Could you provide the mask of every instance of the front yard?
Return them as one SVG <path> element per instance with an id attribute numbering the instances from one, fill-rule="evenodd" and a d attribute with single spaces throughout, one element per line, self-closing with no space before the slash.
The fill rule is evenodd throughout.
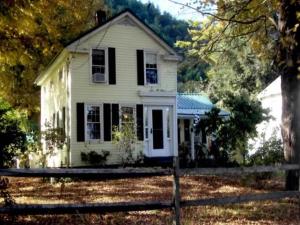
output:
<path id="1" fill-rule="evenodd" d="M 39 203 L 43 204 L 56 203 L 78 203 L 134 201 L 151 200 L 170 200 L 172 197 L 172 177 L 155 177 L 153 178 L 145 178 L 125 179 L 105 181 L 71 181 L 63 183 L 57 183 L 52 185 L 37 178 L 10 178 L 10 185 L 9 190 L 14 199 L 18 203 Z M 182 224 L 186 225 L 215 224 L 231 224 L 235 225 L 240 224 L 276 224 L 280 225 L 289 224 L 300 224 L 300 211 L 299 198 L 276 201 L 252 202 L 247 204 L 231 205 L 219 207 L 194 207 L 182 209 Z M 154 210 L 152 211 L 122 213 L 114 213 L 101 215 L 93 214 L 77 215 L 25 216 L 18 216 L 13 220 L 6 216 L 0 216 L 0 224 L 16 224 L 20 225 L 43 224 L 81 224 L 120 225 L 131 224 L 135 225 L 142 224 L 152 225 L 167 224 L 171 224 L 172 218 L 172 214 L 170 210 Z M 258 181 L 250 177 L 240 179 L 229 177 L 224 178 L 212 176 L 201 176 L 199 177 L 184 177 L 180 180 L 181 184 L 181 194 L 183 200 L 190 199 L 216 197 L 227 196 L 239 194 L 260 193 L 268 191 L 274 191 L 283 190 L 283 181 L 278 178 L 266 181 Z"/>

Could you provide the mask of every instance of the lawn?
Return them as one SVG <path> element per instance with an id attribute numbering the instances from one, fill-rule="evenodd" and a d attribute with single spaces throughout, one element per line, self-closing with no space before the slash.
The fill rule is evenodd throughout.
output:
<path id="1" fill-rule="evenodd" d="M 147 200 L 170 200 L 172 197 L 172 177 L 155 177 L 153 178 L 145 178 L 125 179 L 105 181 L 73 181 L 52 184 L 45 182 L 38 178 L 10 178 L 10 185 L 9 190 L 14 199 L 18 203 L 79 203 L 132 201 Z M 218 224 L 279 224 L 300 224 L 300 209 L 299 198 L 276 201 L 253 202 L 245 204 L 232 205 L 213 207 L 198 207 L 184 208 L 181 212 L 183 225 Z M 197 176 L 199 177 L 184 177 L 180 180 L 181 184 L 181 194 L 183 200 L 201 198 L 217 197 L 234 195 L 239 194 L 260 193 L 268 191 L 276 191 L 283 190 L 283 181 L 278 178 L 270 180 L 258 181 L 250 177 L 238 179 L 234 177 Z M 26 216 L 19 216 L 13 219 L 6 216 L 0 216 L 0 224 L 16 224 L 20 225 L 39 224 L 79 224 L 120 225 L 131 224 L 135 225 L 142 224 L 154 225 L 163 224 L 171 224 L 172 218 L 172 214 L 171 210 L 155 210 L 151 211 L 122 213 L 112 213 L 100 215 L 94 214 L 76 215 Z"/>

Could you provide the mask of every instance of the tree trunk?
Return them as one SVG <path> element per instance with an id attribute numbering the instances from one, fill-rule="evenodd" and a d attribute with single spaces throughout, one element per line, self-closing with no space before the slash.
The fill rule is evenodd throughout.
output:
<path id="1" fill-rule="evenodd" d="M 287 163 L 296 164 L 300 164 L 300 89 L 300 48 L 299 44 L 300 36 L 300 27 L 295 27 L 299 22 L 297 19 L 297 14 L 300 10 L 300 1 L 291 1 L 281 0 L 279 12 L 279 22 L 278 26 L 280 34 L 279 52 L 277 60 L 277 64 L 280 70 L 281 78 L 282 100 L 282 133 L 285 158 Z M 299 186 L 299 172 L 295 171 L 287 172 L 286 181 L 286 189 L 291 190 L 297 190 Z"/>

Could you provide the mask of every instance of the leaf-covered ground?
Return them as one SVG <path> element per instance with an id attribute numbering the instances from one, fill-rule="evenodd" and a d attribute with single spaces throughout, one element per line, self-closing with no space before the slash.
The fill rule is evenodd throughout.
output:
<path id="1" fill-rule="evenodd" d="M 10 184 L 9 191 L 17 203 L 41 203 L 45 204 L 54 203 L 73 203 L 106 202 L 136 201 L 147 200 L 170 200 L 172 197 L 172 177 L 156 177 L 152 178 L 146 178 L 126 179 L 107 181 L 75 181 L 51 184 L 40 179 L 24 178 L 10 178 Z M 244 225 L 249 224 L 276 224 L 280 225 L 289 224 L 300 224 L 300 209 L 299 198 L 276 201 L 253 202 L 245 204 L 232 205 L 213 207 L 198 207 L 184 208 L 181 212 L 183 225 L 222 224 Z M 172 214 L 171 210 L 154 210 L 152 211 L 121 213 L 114 213 L 101 215 L 93 214 L 77 215 L 25 216 L 20 216 L 13 218 L 4 215 L 0 215 L 0 224 L 15 224 L 19 225 L 44 224 L 55 224 L 60 225 L 75 224 L 124 225 L 131 224 L 136 225 L 145 224 L 149 225 L 172 224 Z M 231 195 L 283 190 L 283 182 L 279 179 L 274 179 L 267 181 L 258 181 L 250 177 L 240 179 L 229 177 L 224 178 L 203 176 L 201 177 L 185 177 L 180 180 L 181 184 L 181 190 L 182 200 L 190 199 L 229 196 Z"/>

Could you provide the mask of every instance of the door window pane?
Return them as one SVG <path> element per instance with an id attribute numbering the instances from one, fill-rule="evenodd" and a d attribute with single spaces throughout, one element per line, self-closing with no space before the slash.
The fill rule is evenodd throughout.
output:
<path id="1" fill-rule="evenodd" d="M 164 147 L 163 127 L 163 111 L 161 110 L 152 110 L 152 115 L 153 139 L 153 149 L 163 149 Z"/>

